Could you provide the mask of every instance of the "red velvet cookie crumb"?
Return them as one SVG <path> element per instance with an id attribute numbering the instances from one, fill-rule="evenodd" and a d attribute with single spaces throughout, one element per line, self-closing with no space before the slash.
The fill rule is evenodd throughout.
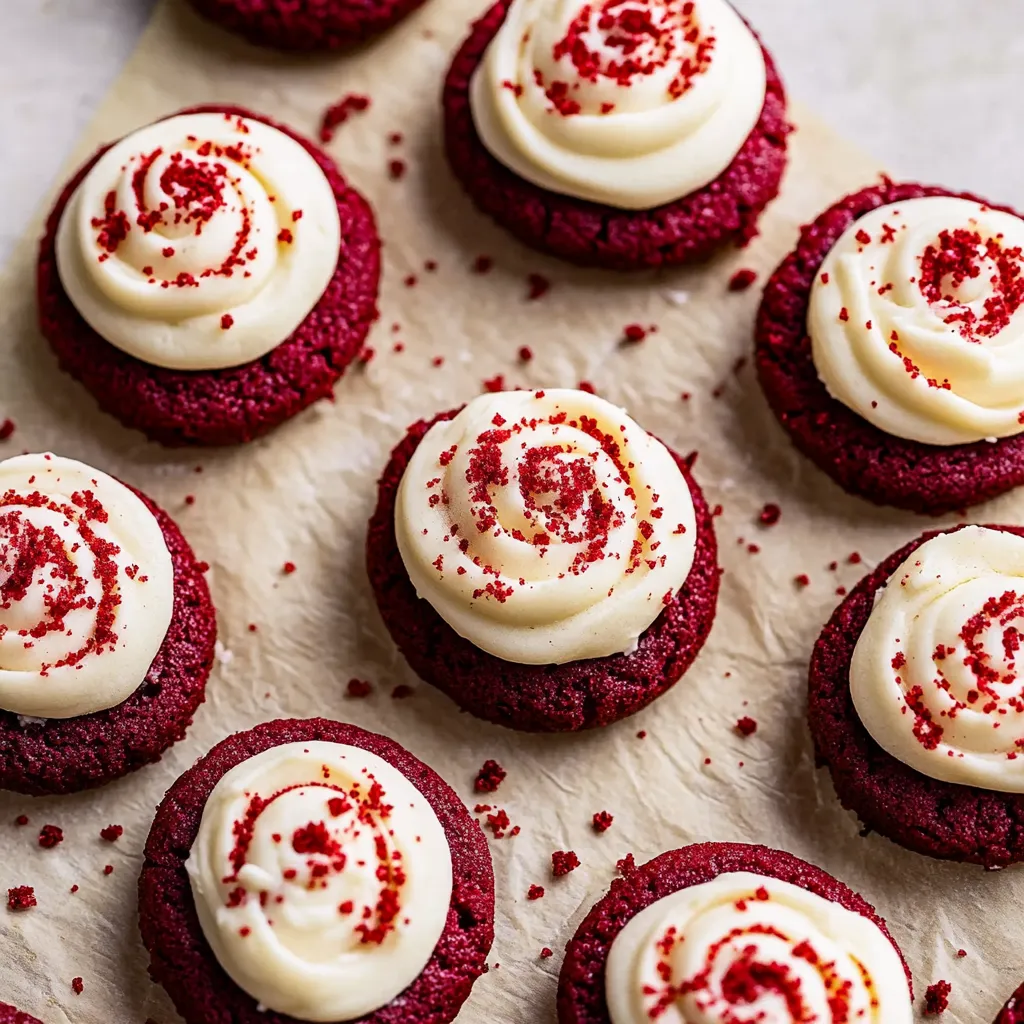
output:
<path id="1" fill-rule="evenodd" d="M 1024 984 L 1010 998 L 994 1022 L 994 1024 L 1024 1024 Z"/>
<path id="2" fill-rule="evenodd" d="M 507 773 L 497 761 L 488 758 L 483 764 L 474 781 L 474 789 L 478 792 L 484 792 L 488 793 L 496 791 L 501 783 L 507 777 Z"/>
<path id="3" fill-rule="evenodd" d="M 658 900 L 730 872 L 750 872 L 794 884 L 873 921 L 899 953 L 883 921 L 863 898 L 822 870 L 788 854 L 763 847 L 729 843 L 706 843 L 669 851 L 637 868 L 631 855 L 618 863 L 621 876 L 612 882 L 609 892 L 592 908 L 567 945 L 559 980 L 557 1003 L 559 1024 L 608 1024 L 609 1018 L 605 995 L 605 964 L 613 941 L 632 918 Z M 912 992 L 910 973 L 904 963 L 909 988 Z"/>
<path id="4" fill-rule="evenodd" d="M 380 269 L 379 239 L 370 206 L 343 178 L 332 160 L 316 146 L 284 126 L 239 107 L 203 106 L 180 112 L 221 112 L 260 120 L 290 135 L 308 151 L 324 172 L 336 198 L 341 222 L 341 240 L 337 269 L 313 310 L 291 336 L 258 360 L 232 368 L 202 371 L 171 370 L 146 363 L 109 344 L 82 319 L 62 286 L 56 266 L 55 237 L 61 216 L 78 185 L 106 147 L 89 160 L 68 183 L 50 214 L 40 248 L 37 277 L 39 327 L 56 354 L 61 368 L 84 385 L 104 412 L 166 446 L 200 445 L 213 446 L 240 444 L 267 433 L 318 400 L 332 395 L 334 386 L 357 355 L 376 316 L 376 300 Z"/>
<path id="5" fill-rule="evenodd" d="M 935 780 L 916 771 L 883 750 L 870 736 L 857 714 L 850 692 L 849 670 L 854 648 L 869 618 L 877 593 L 916 548 L 942 531 L 932 531 L 922 535 L 881 562 L 877 568 L 862 579 L 835 611 L 816 642 L 810 663 L 808 716 L 818 764 L 828 768 L 841 805 L 857 814 L 868 833 L 874 831 L 908 849 L 932 857 L 998 868 L 1024 860 L 1024 834 L 1018 824 L 1024 819 L 1024 795 L 991 791 Z M 1023 527 L 992 525 L 988 527 L 1024 535 Z"/>
<path id="6" fill-rule="evenodd" d="M 410 780 L 434 809 L 444 829 L 452 855 L 453 888 L 447 924 L 424 970 L 397 1000 L 351 1024 L 447 1024 L 455 1018 L 478 976 L 486 970 L 486 957 L 493 939 L 494 885 L 490 856 L 485 838 L 459 798 L 437 774 L 394 741 L 347 724 L 320 719 L 271 721 L 221 741 L 174 783 L 158 809 L 145 849 L 145 862 L 139 882 L 139 919 L 143 941 L 150 955 L 150 975 L 167 991 L 186 1024 L 209 1024 L 212 1020 L 243 1024 L 296 1024 L 292 1018 L 262 1008 L 227 976 L 210 950 L 199 924 L 185 862 L 198 833 L 204 807 L 217 782 L 232 768 L 267 749 L 293 742 L 325 741 L 359 746 L 385 759 Z"/>
<path id="7" fill-rule="evenodd" d="M 544 887 L 535 884 L 531 884 L 527 894 L 527 898 L 532 901 L 538 900 L 545 895 L 545 891 Z"/>
<path id="8" fill-rule="evenodd" d="M 145 495 L 135 492 L 158 521 L 171 557 L 174 575 L 174 593 L 171 625 L 143 683 L 131 696 L 114 708 L 74 718 L 27 721 L 12 713 L 0 711 L 0 788 L 36 796 L 64 794 L 100 786 L 158 760 L 171 745 L 183 738 L 197 708 L 205 699 L 205 686 L 213 664 L 217 622 L 201 564 L 174 521 Z"/>
<path id="9" fill-rule="evenodd" d="M 50 849 L 55 847 L 64 841 L 64 835 L 62 829 L 56 825 L 46 824 L 41 828 L 38 838 L 38 843 L 41 848 Z"/>
<path id="10" fill-rule="evenodd" d="M 100 837 L 107 842 L 114 843 L 122 836 L 124 831 L 123 826 L 117 825 L 110 825 L 100 830 Z"/>
<path id="11" fill-rule="evenodd" d="M 14 1007 L 5 1003 L 0 1003 L 0 1024 L 43 1024 L 38 1019 L 28 1014 L 21 1012 Z"/>
<path id="12" fill-rule="evenodd" d="M 595 832 L 602 833 L 608 830 L 612 825 L 614 818 L 608 811 L 602 810 L 593 814 L 592 819 L 592 826 Z"/>
<path id="13" fill-rule="evenodd" d="M 12 911 L 25 911 L 38 905 L 33 886 L 20 886 L 8 889 L 7 902 L 8 909 Z"/>
<path id="14" fill-rule="evenodd" d="M 953 988 L 948 981 L 941 980 L 927 987 L 925 992 L 923 1014 L 928 1017 L 942 1014 L 948 1009 L 949 996 Z"/>
<path id="15" fill-rule="evenodd" d="M 452 698 L 461 708 L 481 718 L 519 730 L 535 732 L 566 732 L 607 725 L 640 710 L 672 687 L 693 663 L 712 628 L 720 579 L 714 531 L 706 502 L 683 457 L 673 454 L 693 497 L 697 529 L 695 557 L 686 582 L 640 639 L 635 653 L 548 666 L 520 665 L 491 656 L 457 634 L 427 602 L 417 597 L 396 544 L 394 521 L 398 485 L 413 453 L 432 423 L 455 416 L 455 410 L 412 425 L 391 456 L 379 483 L 378 504 L 369 525 L 366 547 L 368 573 L 380 613 L 396 644 L 418 676 Z"/>
<path id="16" fill-rule="evenodd" d="M 357 3 L 352 0 L 188 0 L 196 10 L 211 21 L 259 46 L 280 50 L 306 52 L 348 48 L 388 29 L 421 5 L 424 0 L 374 0 L 368 3 Z"/>
<path id="17" fill-rule="evenodd" d="M 784 88 L 769 54 L 764 51 L 767 74 L 767 93 L 759 121 L 731 164 L 710 184 L 673 202 L 645 211 L 622 210 L 550 192 L 523 179 L 496 160 L 483 145 L 473 123 L 469 101 L 469 83 L 487 47 L 505 19 L 510 0 L 500 0 L 473 25 L 449 69 L 443 92 L 445 148 L 452 170 L 478 208 L 529 246 L 577 264 L 627 270 L 669 265 L 703 259 L 727 242 L 744 242 L 756 234 L 758 218 L 766 205 L 777 195 L 786 160 L 788 126 Z"/>
<path id="18" fill-rule="evenodd" d="M 556 877 L 560 877 L 566 875 L 574 870 L 580 865 L 580 861 L 574 851 L 554 851 L 551 856 L 552 862 L 552 874 Z"/>
<path id="19" fill-rule="evenodd" d="M 814 366 L 806 324 L 812 285 L 826 256 L 851 224 L 880 206 L 926 196 L 957 196 L 990 205 L 974 196 L 916 184 L 896 184 L 888 181 L 845 197 L 804 228 L 795 250 L 785 259 L 767 283 L 756 322 L 756 363 L 759 380 L 769 406 L 795 446 L 843 489 L 875 503 L 927 514 L 950 513 L 984 501 L 1024 484 L 1024 433 L 991 442 L 946 446 L 928 445 L 887 434 L 829 395 Z M 992 207 L 1018 216 L 1007 207 Z"/>

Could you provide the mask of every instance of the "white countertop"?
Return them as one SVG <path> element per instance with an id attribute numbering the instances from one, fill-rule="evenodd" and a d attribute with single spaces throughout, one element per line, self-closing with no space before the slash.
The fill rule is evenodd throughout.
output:
<path id="1" fill-rule="evenodd" d="M 896 175 L 974 190 L 996 201 L 1024 206 L 1024 184 L 1015 129 L 1024 83 L 1024 33 L 1020 32 L 1019 4 L 991 0 L 968 6 L 958 0 L 860 0 L 852 5 L 826 0 L 737 0 L 736 5 L 754 22 L 775 55 L 791 93 L 817 110 L 831 125 L 885 162 Z M 155 0 L 0 0 L 0 36 L 6 44 L 0 67 L 0 264 L 57 173 L 70 147 L 134 46 Z"/>

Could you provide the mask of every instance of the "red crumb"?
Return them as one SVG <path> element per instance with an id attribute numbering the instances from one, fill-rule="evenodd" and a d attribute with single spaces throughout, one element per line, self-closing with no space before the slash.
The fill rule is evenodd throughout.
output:
<path id="1" fill-rule="evenodd" d="M 432 259 L 427 259 L 424 264 L 424 269 L 428 272 L 435 272 L 438 267 L 438 262 Z"/>
<path id="2" fill-rule="evenodd" d="M 372 683 L 357 678 L 353 678 L 348 681 L 346 692 L 347 696 L 351 698 L 365 698 L 372 692 Z"/>
<path id="3" fill-rule="evenodd" d="M 398 159 L 391 159 L 388 164 L 388 171 L 390 179 L 394 181 L 400 180 L 404 177 L 406 170 L 406 164 L 404 160 Z"/>
<path id="4" fill-rule="evenodd" d="M 416 287 L 417 282 L 417 277 L 413 274 L 408 274 L 403 280 L 403 285 L 408 288 Z"/>
<path id="5" fill-rule="evenodd" d="M 54 848 L 62 842 L 64 838 L 63 832 L 60 827 L 50 824 L 46 824 L 41 828 L 38 838 L 39 846 L 46 849 Z"/>
<path id="6" fill-rule="evenodd" d="M 800 587 L 805 587 L 809 586 L 810 582 L 810 577 L 806 574 L 798 574 L 794 579 L 795 583 Z"/>
<path id="7" fill-rule="evenodd" d="M 15 431 L 16 427 L 14 421 L 7 417 L 0 425 L 0 441 L 4 441 L 10 438 Z"/>
<path id="8" fill-rule="evenodd" d="M 847 592 L 847 588 L 844 586 L 838 586 L 835 591 L 838 596 L 845 596 Z"/>
<path id="9" fill-rule="evenodd" d="M 765 504 L 759 515 L 759 522 L 763 525 L 769 527 L 778 523 L 781 517 L 781 509 L 777 504 L 773 503 Z"/>
<path id="10" fill-rule="evenodd" d="M 552 872 L 555 877 L 560 877 L 568 874 L 580 865 L 580 861 L 574 851 L 556 851 L 552 853 Z"/>
<path id="11" fill-rule="evenodd" d="M 395 131 L 388 134 L 388 141 L 390 145 L 398 145 L 402 143 L 403 139 L 403 133 Z"/>
<path id="12" fill-rule="evenodd" d="M 543 959 L 549 958 L 553 955 L 553 951 L 548 947 L 543 947 L 540 953 L 540 957 Z"/>
<path id="13" fill-rule="evenodd" d="M 258 625 L 255 623 L 249 623 L 247 628 L 249 632 L 254 633 L 258 632 Z"/>
<path id="14" fill-rule="evenodd" d="M 528 346 L 521 346 L 518 351 L 518 356 L 519 360 L 525 363 L 531 361 L 533 357 L 532 349 Z"/>
<path id="15" fill-rule="evenodd" d="M 184 501 L 185 505 L 190 506 L 195 504 L 195 495 L 189 494 L 184 497 Z"/>
<path id="16" fill-rule="evenodd" d="M 737 721 L 735 727 L 737 732 L 742 736 L 747 737 L 753 735 L 758 729 L 757 721 L 748 716 L 744 716 Z"/>
<path id="17" fill-rule="evenodd" d="M 434 356 L 431 361 L 433 367 L 439 367 L 443 365 L 444 361 L 444 356 Z"/>
<path id="18" fill-rule="evenodd" d="M 113 873 L 114 869 L 113 865 L 108 864 L 104 866 L 103 873 L 106 877 Z"/>
<path id="19" fill-rule="evenodd" d="M 608 830 L 614 821 L 613 817 L 609 812 L 602 810 L 593 814 L 592 819 L 592 826 L 595 832 L 602 833 Z"/>
<path id="20" fill-rule="evenodd" d="M 646 730 L 641 730 L 637 732 L 637 738 L 642 740 L 646 738 L 647 734 Z"/>
<path id="21" fill-rule="evenodd" d="M 83 979 L 80 977 L 75 977 L 71 983 L 71 988 L 76 995 L 80 995 L 84 989 Z"/>
<path id="22" fill-rule="evenodd" d="M 33 887 L 29 886 L 20 886 L 8 889 L 8 894 L 7 905 L 9 910 L 14 911 L 23 911 L 38 906 Z"/>
<path id="23" fill-rule="evenodd" d="M 527 894 L 527 898 L 532 901 L 538 900 L 545 895 L 545 891 L 544 887 L 535 884 L 531 884 Z"/>
<path id="24" fill-rule="evenodd" d="M 848 564 L 860 564 L 862 561 L 862 556 L 856 551 L 851 553 L 848 557 Z"/>
<path id="25" fill-rule="evenodd" d="M 757 276 L 756 272 L 749 268 L 744 268 L 739 270 L 731 277 L 728 286 L 730 292 L 739 292 L 747 290 L 756 280 Z"/>
<path id="26" fill-rule="evenodd" d="M 69 892 L 72 894 L 76 893 L 79 891 L 79 887 L 77 884 L 73 884 L 70 888 Z"/>
<path id="27" fill-rule="evenodd" d="M 412 696 L 414 692 L 413 688 L 411 686 L 404 684 L 399 684 L 394 687 L 391 693 L 392 699 L 398 700 L 405 699 Z"/>
<path id="28" fill-rule="evenodd" d="M 296 564 L 290 561 L 286 561 L 282 566 L 282 570 L 283 574 L 288 575 L 293 574 L 297 568 Z"/>
<path id="29" fill-rule="evenodd" d="M 358 359 L 361 365 L 366 365 L 375 357 L 375 349 L 371 346 L 368 345 L 363 347 L 359 354 Z"/>
<path id="30" fill-rule="evenodd" d="M 228 330 L 234 325 L 234 319 L 232 315 L 228 313 L 222 315 L 220 323 L 222 330 Z"/>
<path id="31" fill-rule="evenodd" d="M 507 813 L 504 809 L 498 808 L 492 813 L 486 813 L 486 825 L 490 827 L 496 839 L 505 837 L 506 833 L 511 837 L 519 834 L 519 827 L 511 827 L 511 823 Z"/>
<path id="32" fill-rule="evenodd" d="M 626 342 L 631 343 L 638 343 L 643 341 L 647 335 L 647 330 L 641 325 L 637 323 L 632 323 L 625 326 L 623 330 L 623 337 Z"/>
<path id="33" fill-rule="evenodd" d="M 940 980 L 927 988 L 924 998 L 924 1007 L 923 1012 L 925 1016 L 932 1016 L 942 1014 L 948 1007 L 949 997 L 952 988 L 949 982 Z"/>
<path id="34" fill-rule="evenodd" d="M 28 825 L 30 820 L 27 815 L 22 814 L 16 818 L 14 823 L 16 826 L 23 827 Z"/>
<path id="35" fill-rule="evenodd" d="M 551 281 L 542 275 L 536 273 L 532 273 L 527 276 L 527 281 L 529 289 L 527 296 L 528 300 L 537 300 L 544 296 L 551 288 Z"/>
<path id="36" fill-rule="evenodd" d="M 967 951 L 964 949 L 958 949 L 956 954 L 958 958 L 963 958 L 967 957 Z"/>
<path id="37" fill-rule="evenodd" d="M 632 853 L 628 853 L 625 857 L 616 862 L 616 867 L 617 871 L 620 875 L 624 876 L 635 871 L 636 867 L 634 857 Z"/>
<path id="38" fill-rule="evenodd" d="M 364 95 L 354 94 L 349 94 L 339 101 L 327 108 L 322 117 L 319 135 L 321 142 L 328 143 L 332 140 L 335 130 L 348 119 L 351 114 L 364 111 L 370 107 L 370 98 Z"/>
<path id="39" fill-rule="evenodd" d="M 503 391 L 505 387 L 504 377 L 501 373 L 492 378 L 483 380 L 482 385 L 487 392 L 494 393 Z"/>
<path id="40" fill-rule="evenodd" d="M 474 261 L 472 269 L 474 273 L 481 274 L 486 274 L 493 268 L 494 262 L 492 257 L 485 255 L 478 255 Z"/>
<path id="41" fill-rule="evenodd" d="M 100 837 L 107 842 L 114 843 L 123 835 L 124 830 L 122 826 L 116 824 L 107 826 L 100 831 Z"/>
<path id="42" fill-rule="evenodd" d="M 596 390 L 593 384 L 586 380 L 581 380 L 578 384 L 578 390 L 591 394 L 596 394 Z"/>
<path id="43" fill-rule="evenodd" d="M 492 759 L 488 759 L 483 764 L 476 776 L 474 783 L 475 791 L 483 793 L 495 792 L 508 774 L 499 763 Z"/>

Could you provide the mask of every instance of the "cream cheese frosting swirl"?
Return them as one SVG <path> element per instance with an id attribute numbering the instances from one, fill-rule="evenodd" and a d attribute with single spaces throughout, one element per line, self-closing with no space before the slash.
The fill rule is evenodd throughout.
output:
<path id="1" fill-rule="evenodd" d="M 1009 532 L 973 526 L 934 537 L 917 548 L 888 580 L 855 647 L 850 669 L 851 693 L 857 713 L 869 733 L 883 749 L 918 772 L 938 780 L 1005 792 L 1024 793 L 1024 654 L 1020 649 L 1024 634 L 1024 538 Z"/>
<path id="2" fill-rule="evenodd" d="M 966 199 L 938 196 L 912 199 L 878 208 L 852 224 L 829 252 L 812 287 L 808 323 L 815 368 L 831 395 L 886 433 L 927 444 L 956 445 L 1011 436 L 1024 429 L 1024 220 Z"/>
<path id="3" fill-rule="evenodd" d="M 405 776 L 381 757 L 359 747 L 329 741 L 287 743 L 264 751 L 234 767 L 218 781 L 206 804 L 198 834 L 186 864 L 202 930 L 225 972 L 264 1007 L 304 1021 L 329 1022 L 361 1018 L 394 1000 L 425 969 L 444 930 L 451 901 L 453 864 L 444 829 L 427 800 Z"/>
<path id="4" fill-rule="evenodd" d="M 507 661 L 528 664 L 562 663 L 629 652 L 686 580 L 694 559 L 696 528 L 693 502 L 686 480 L 668 450 L 610 402 L 579 390 L 492 393 L 475 398 L 452 420 L 438 422 L 427 432 L 409 461 L 398 492 L 395 525 L 399 549 L 413 585 L 455 631 L 481 649 Z"/>
<path id="5" fill-rule="evenodd" d="M 143 682 L 169 628 L 173 609 L 174 579 L 172 562 L 159 523 L 139 497 L 120 482 L 82 463 L 50 454 L 23 455 L 0 462 L 0 709 L 30 717 L 65 719 L 115 707 L 131 695 Z"/>
<path id="6" fill-rule="evenodd" d="M 660 899 L 632 918 L 611 944 L 606 970 L 606 999 L 613 1024 L 774 1024 L 911 1024 L 913 1013 L 908 983 L 901 960 L 892 944 L 873 921 L 802 888 L 777 879 L 744 872 L 727 873 Z"/>
<path id="7" fill-rule="evenodd" d="M 759 119 L 766 95 L 766 68 L 760 44 L 726 0 L 514 0 L 470 83 L 471 113 L 481 140 L 494 157 L 516 174 L 548 190 L 624 209 L 648 209 L 683 197 L 716 179 L 732 162 Z"/>
<path id="8" fill-rule="evenodd" d="M 57 230 L 56 251 L 60 280 L 79 313 L 107 342 L 152 365 L 181 370 L 207 370 L 235 366 L 260 358 L 290 336 L 321 297 L 338 264 L 341 225 L 332 188 L 315 160 L 296 140 L 262 122 L 224 113 L 198 113 L 174 116 L 131 133 L 102 155 L 70 198 Z"/>

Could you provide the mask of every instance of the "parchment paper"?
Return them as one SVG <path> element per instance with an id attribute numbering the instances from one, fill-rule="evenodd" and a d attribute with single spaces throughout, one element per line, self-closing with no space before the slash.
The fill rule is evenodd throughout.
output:
<path id="1" fill-rule="evenodd" d="M 886 917 L 914 969 L 918 991 L 942 976 L 954 984 L 950 1021 L 987 1024 L 1024 974 L 1023 877 L 927 861 L 876 837 L 859 838 L 857 821 L 839 808 L 826 773 L 815 771 L 804 717 L 806 664 L 815 635 L 839 598 L 835 592 L 931 523 L 848 498 L 794 453 L 767 409 L 747 364 L 758 289 L 730 295 L 726 281 L 742 265 L 766 274 L 792 245 L 798 227 L 838 195 L 876 178 L 877 167 L 799 110 L 786 185 L 753 245 L 701 269 L 632 277 L 580 271 L 525 251 L 476 213 L 449 176 L 440 151 L 439 91 L 450 54 L 482 0 L 435 0 L 380 42 L 346 57 L 287 59 L 256 51 L 204 25 L 178 2 L 163 0 L 142 43 L 75 154 L 76 163 L 103 142 L 189 103 L 241 102 L 313 135 L 325 106 L 351 91 L 371 94 L 372 109 L 341 128 L 329 150 L 376 207 L 386 256 L 380 321 L 370 338 L 378 357 L 340 382 L 336 395 L 261 442 L 224 452 L 166 452 L 99 413 L 83 389 L 59 373 L 35 326 L 34 267 L 38 220 L 0 280 L 0 417 L 13 417 L 19 429 L 0 455 L 48 448 L 115 473 L 151 494 L 176 517 L 210 571 L 221 636 L 220 656 L 193 728 L 161 763 L 92 794 L 47 801 L 0 795 L 0 888 L 34 884 L 40 905 L 27 913 L 0 912 L 0 997 L 51 1023 L 176 1021 L 164 992 L 149 982 L 136 925 L 136 878 L 153 809 L 172 780 L 224 735 L 279 716 L 327 715 L 385 732 L 431 764 L 473 805 L 472 778 L 485 758 L 497 758 L 510 773 L 494 799 L 523 830 L 516 838 L 490 841 L 497 877 L 497 935 L 490 964 L 458 1019 L 465 1024 L 551 1021 L 562 949 L 585 907 L 602 893 L 624 853 L 644 861 L 666 849 L 705 839 L 762 842 L 812 860 L 864 893 Z M 699 450 L 696 473 L 711 502 L 725 507 L 716 522 L 725 574 L 715 629 L 702 656 L 677 688 L 642 713 L 601 732 L 567 737 L 522 736 L 469 718 L 407 671 L 382 627 L 365 578 L 362 549 L 378 473 L 409 422 L 467 400 L 498 372 L 513 386 L 571 386 L 585 378 L 680 451 Z M 975 513 L 977 521 L 1021 522 L 1024 496 L 1011 496 Z M 550 853 L 572 848 L 583 866 L 563 880 L 550 878 Z M 659 331 L 638 346 L 619 345 L 623 325 L 657 323 Z M 44 822 L 62 826 L 67 839 L 55 850 L 40 850 L 35 837 Z M 545 298 L 528 303 L 526 276 L 537 271 L 554 282 Z M 343 687 L 355 675 L 376 684 L 371 699 L 347 700 Z M 782 522 L 769 529 L 757 525 L 758 511 L 771 500 L 782 505 Z M 589 817 L 606 808 L 616 819 L 607 834 L 594 835 Z M 756 735 L 741 740 L 732 727 L 743 714 L 758 720 Z M 386 162 L 395 156 L 409 162 L 404 180 L 389 181 Z M 113 847 L 97 835 L 110 822 L 126 828 Z M 469 272 L 479 253 L 496 260 L 490 275 Z M 399 682 L 417 687 L 408 701 L 388 697 Z M 524 899 L 531 882 L 548 889 L 542 901 Z M 535 353 L 526 367 L 515 356 L 524 343 Z M 805 592 L 792 583 L 798 572 L 812 577 Z M 85 992 L 74 996 L 70 980 L 81 976 Z M 12 826 L 20 813 L 31 815 L 30 827 Z"/>

